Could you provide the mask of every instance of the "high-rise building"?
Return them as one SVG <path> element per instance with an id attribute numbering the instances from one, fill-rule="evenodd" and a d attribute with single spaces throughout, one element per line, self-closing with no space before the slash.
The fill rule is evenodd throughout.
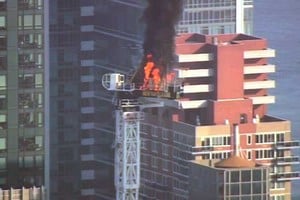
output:
<path id="1" fill-rule="evenodd" d="M 97 1 L 75 0 L 53 0 L 50 5 L 50 81 L 51 85 L 50 98 L 50 147 L 51 151 L 50 164 L 50 199 L 114 199 L 114 168 L 113 164 L 114 156 L 113 142 L 114 134 L 114 120 L 112 116 L 113 110 L 111 101 L 113 97 L 113 93 L 108 93 L 101 85 L 100 81 L 103 74 L 111 72 L 128 73 L 138 67 L 142 52 L 142 28 L 143 24 L 140 20 L 145 5 L 144 1 L 137 0 L 127 1 L 129 0 L 111 1 L 101 0 Z"/>
<path id="2" fill-rule="evenodd" d="M 50 177 L 49 181 L 50 193 L 49 199 L 79 199 L 80 193 L 80 128 L 80 67 L 80 0 L 74 0 L 70 1 L 66 0 L 53 0 L 49 5 L 49 24 L 50 38 L 49 43 L 50 47 L 49 56 L 50 92 L 49 96 L 50 100 L 49 136 L 50 140 L 50 158 L 49 163 Z"/>
<path id="3" fill-rule="evenodd" d="M 177 37 L 176 44 L 179 66 L 175 69 L 180 87 L 181 94 L 175 99 L 152 98 L 153 101 L 165 102 L 164 108 L 155 108 L 146 110 L 146 118 L 141 129 L 142 143 L 142 154 L 141 159 L 142 165 L 141 178 L 142 182 L 141 195 L 144 199 L 190 199 L 191 180 L 196 177 L 189 177 L 191 169 L 188 161 L 194 160 L 194 167 L 198 163 L 199 167 L 210 166 L 217 161 L 229 158 L 238 146 L 240 150 L 240 156 L 246 159 L 254 161 L 260 165 L 269 167 L 270 171 L 269 193 L 272 199 L 291 199 L 291 181 L 300 178 L 299 172 L 293 171 L 293 165 L 299 163 L 299 158 L 293 155 L 292 149 L 299 148 L 299 142 L 292 139 L 290 121 L 273 116 L 267 114 L 267 105 L 275 102 L 275 97 L 268 94 L 268 89 L 275 87 L 275 81 L 268 78 L 268 74 L 275 72 L 275 66 L 268 63 L 268 58 L 275 57 L 275 51 L 268 48 L 266 39 L 242 34 L 227 34 L 211 36 L 196 34 L 184 34 Z M 234 142 L 236 137 L 240 137 L 238 142 Z"/>
<path id="4" fill-rule="evenodd" d="M 100 81 L 104 73 L 119 72 L 126 74 L 132 72 L 138 67 L 142 51 L 141 47 L 142 39 L 142 24 L 140 21 L 144 6 L 142 1 L 135 0 L 133 1 L 88 1 L 82 0 L 80 4 L 80 52 L 79 56 L 80 62 L 80 139 L 81 148 L 80 150 L 81 172 L 81 195 L 83 199 L 93 198 L 97 199 L 114 198 L 115 193 L 114 188 L 114 165 L 113 167 L 114 153 L 113 143 L 114 137 L 114 127 L 115 121 L 113 117 L 112 94 L 107 91 L 101 86 Z"/>
<path id="5" fill-rule="evenodd" d="M 253 34 L 253 0 L 183 0 L 184 6 L 182 16 L 177 28 L 177 33 L 190 33 L 213 34 L 219 34 L 238 33 Z"/>
<path id="6" fill-rule="evenodd" d="M 4 189 L 40 186 L 44 185 L 45 177 L 44 170 L 45 150 L 45 112 L 46 108 L 45 99 L 45 74 L 44 39 L 45 28 L 44 23 L 44 1 L 40 0 L 1 0 L 0 3 L 0 174 L 0 187 Z"/>

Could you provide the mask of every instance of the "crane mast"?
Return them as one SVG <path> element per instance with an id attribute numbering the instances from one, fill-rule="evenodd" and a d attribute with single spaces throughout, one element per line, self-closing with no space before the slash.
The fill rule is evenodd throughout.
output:
<path id="1" fill-rule="evenodd" d="M 115 147 L 115 176 L 116 198 L 118 200 L 138 200 L 139 191 L 140 183 L 140 122 L 143 118 L 142 112 L 140 112 L 139 104 L 136 99 L 120 99 L 119 104 L 115 112 L 116 116 L 116 124 Z"/>
<path id="2" fill-rule="evenodd" d="M 133 93 L 138 90 L 133 83 L 127 82 L 125 80 L 125 76 L 118 73 L 110 73 L 108 74 L 104 74 L 102 78 L 102 84 L 105 89 L 119 93 L 116 103 L 115 101 L 116 108 L 115 113 L 116 120 L 114 148 L 115 146 L 115 158 L 114 162 L 115 168 L 115 178 L 114 182 L 116 190 L 116 200 L 139 200 L 140 175 L 140 148 L 141 144 L 140 137 L 140 122 L 145 118 L 141 109 L 147 108 L 160 107 L 164 106 L 162 102 L 140 102 L 138 98 L 140 96 Z"/>

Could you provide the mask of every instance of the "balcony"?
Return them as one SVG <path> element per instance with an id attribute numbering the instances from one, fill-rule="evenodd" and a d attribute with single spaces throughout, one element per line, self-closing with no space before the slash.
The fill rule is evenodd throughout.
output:
<path id="1" fill-rule="evenodd" d="M 287 165 L 298 164 L 300 163 L 299 158 L 298 156 L 292 156 L 288 157 L 279 157 L 275 159 L 275 161 L 277 165 Z"/>
<path id="2" fill-rule="evenodd" d="M 263 104 L 271 104 L 275 103 L 275 96 L 257 96 L 255 97 L 249 97 L 249 99 L 252 99 L 254 105 Z"/>
<path id="3" fill-rule="evenodd" d="M 275 88 L 275 81 L 273 80 L 266 80 L 264 81 L 255 81 L 245 82 L 244 84 L 244 88 L 245 90 L 252 89 L 266 89 Z"/>
<path id="4" fill-rule="evenodd" d="M 214 75 L 214 73 L 213 69 L 190 69 L 192 70 L 188 69 L 178 69 L 176 70 L 177 74 L 177 77 L 180 78 L 186 78 L 203 77 L 210 77 Z"/>
<path id="5" fill-rule="evenodd" d="M 213 55 L 209 53 L 202 53 L 200 54 L 179 54 L 178 57 L 178 61 L 179 63 L 194 62 L 198 62 L 211 61 L 213 59 Z"/>
<path id="6" fill-rule="evenodd" d="M 185 85 L 183 88 L 183 93 L 187 94 L 188 93 L 197 93 L 206 92 L 210 92 L 214 90 L 214 86 L 210 84 L 203 84 L 199 85 Z"/>
<path id="7" fill-rule="evenodd" d="M 188 109 L 199 108 L 206 107 L 207 106 L 207 102 L 209 101 L 205 100 L 182 100 L 182 101 L 180 100 L 175 101 L 177 102 L 176 107 L 180 109 Z"/>
<path id="8" fill-rule="evenodd" d="M 271 175 L 271 178 L 276 179 L 276 181 L 286 181 L 299 180 L 300 178 L 300 172 L 298 171 L 294 172 L 279 172 L 275 174 Z"/>
<path id="9" fill-rule="evenodd" d="M 209 153 L 213 151 L 214 149 L 214 147 L 212 146 L 196 146 L 192 147 L 192 154 L 195 155 L 200 155 Z"/>
<path id="10" fill-rule="evenodd" d="M 245 66 L 244 69 L 244 74 L 255 74 L 270 73 L 274 73 L 275 71 L 275 65 L 259 65 L 257 66 Z"/>
<path id="11" fill-rule="evenodd" d="M 274 144 L 276 148 L 276 149 L 283 150 L 288 149 L 292 149 L 299 148 L 300 146 L 300 145 L 299 141 L 281 141 L 283 142 L 278 142 Z"/>
<path id="12" fill-rule="evenodd" d="M 264 58 L 268 58 L 275 57 L 275 50 L 273 49 L 266 49 L 264 50 L 257 50 L 245 51 L 244 54 L 244 59 L 249 59 Z"/>

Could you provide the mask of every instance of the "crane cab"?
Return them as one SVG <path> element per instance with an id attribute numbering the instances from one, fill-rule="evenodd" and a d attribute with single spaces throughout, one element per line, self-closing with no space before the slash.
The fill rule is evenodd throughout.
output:
<path id="1" fill-rule="evenodd" d="M 102 78 L 102 84 L 104 88 L 110 91 L 130 91 L 134 90 L 134 85 L 130 83 L 126 83 L 125 81 L 125 77 L 123 74 L 117 73 L 107 73 L 109 74 L 104 74 Z"/>

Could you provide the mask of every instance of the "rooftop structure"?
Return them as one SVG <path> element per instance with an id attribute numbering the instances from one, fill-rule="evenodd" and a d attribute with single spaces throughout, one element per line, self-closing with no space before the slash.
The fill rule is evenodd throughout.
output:
<path id="1" fill-rule="evenodd" d="M 244 159 L 238 156 L 233 155 L 226 159 L 220 161 L 216 163 L 215 162 L 215 167 L 218 168 L 252 168 L 256 166 L 256 164 L 252 161 L 250 161 L 246 159 Z"/>
<path id="2" fill-rule="evenodd" d="M 208 200 L 235 199 L 269 199 L 269 174 L 268 167 L 259 166 L 255 166 L 255 163 L 236 156 L 234 156 L 227 159 L 221 161 L 213 166 L 204 164 L 198 161 L 193 161 L 189 163 L 189 180 L 190 184 L 189 189 L 190 195 L 189 199 L 196 199 L 200 196 L 204 199 Z M 218 163 L 226 164 L 226 166 L 217 166 Z M 230 166 L 227 165 L 230 162 Z M 251 162 L 250 166 L 246 166 L 250 164 Z M 231 163 L 233 165 L 231 168 Z M 240 168 L 240 163 L 242 165 Z M 235 165 L 238 163 L 238 166 Z M 210 181 L 203 181 L 208 180 Z"/>

